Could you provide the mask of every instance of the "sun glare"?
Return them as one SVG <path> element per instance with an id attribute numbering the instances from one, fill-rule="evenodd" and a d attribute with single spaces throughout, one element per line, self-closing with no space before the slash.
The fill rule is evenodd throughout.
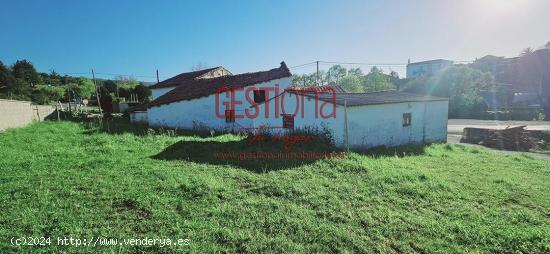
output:
<path id="1" fill-rule="evenodd" d="M 521 8 L 530 5 L 538 0 L 477 0 L 474 8 L 479 8 L 479 9 L 487 11 L 487 13 L 498 14 L 507 14 L 513 12 L 519 8 Z"/>

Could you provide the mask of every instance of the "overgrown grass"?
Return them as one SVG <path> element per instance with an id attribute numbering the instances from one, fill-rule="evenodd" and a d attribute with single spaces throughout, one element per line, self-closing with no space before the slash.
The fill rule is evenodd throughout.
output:
<path id="1" fill-rule="evenodd" d="M 456 145 L 433 145 L 420 149 L 387 151 L 373 154 L 348 153 L 346 159 L 325 159 L 291 163 L 278 161 L 256 162 L 217 161 L 212 158 L 212 150 L 230 151 L 244 147 L 243 137 L 229 134 L 173 135 L 169 132 L 154 133 L 140 130 L 105 132 L 88 123 L 58 122 L 42 122 L 23 129 L 12 130 L 0 134 L 0 253 L 21 252 L 47 253 L 148 252 L 172 253 L 177 251 L 199 253 L 227 252 L 236 253 L 280 252 L 284 253 L 351 252 L 428 253 L 439 252 L 550 253 L 550 163 L 521 155 L 508 155 Z M 116 238 L 189 238 L 190 246 L 148 247 L 127 246 L 105 247 L 85 247 L 57 246 L 57 237 L 71 237 L 81 238 L 101 237 Z M 49 247 L 10 246 L 10 238 L 23 236 L 51 236 L 55 242 Z M 293 149 L 308 149 L 312 147 L 297 147 Z M 253 170 L 262 166 L 266 170 Z"/>

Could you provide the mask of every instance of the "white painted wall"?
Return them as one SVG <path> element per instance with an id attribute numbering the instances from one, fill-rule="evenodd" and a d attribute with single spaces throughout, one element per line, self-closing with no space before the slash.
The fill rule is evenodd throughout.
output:
<path id="1" fill-rule="evenodd" d="M 392 147 L 401 145 L 440 142 L 445 142 L 447 137 L 448 101 L 431 101 L 429 102 L 417 102 L 375 105 L 356 106 L 347 108 L 348 120 L 348 132 L 349 144 L 351 148 L 370 148 L 380 146 Z M 330 129 L 336 146 L 345 147 L 345 111 L 343 106 L 336 105 L 336 118 L 323 119 L 320 115 L 317 119 L 313 110 L 315 106 L 314 99 L 304 100 L 304 118 L 300 113 L 295 117 L 294 128 L 304 128 L 314 126 L 324 126 Z M 254 125 L 257 129 L 260 125 L 271 126 L 282 126 L 282 116 L 275 117 L 274 109 L 275 101 L 271 100 L 269 104 L 270 114 L 268 118 L 259 118 L 254 120 Z M 296 95 L 285 97 L 285 107 L 293 113 L 296 103 Z M 411 125 L 403 128 L 403 113 L 411 113 Z M 261 112 L 265 111 L 265 105 L 262 105 Z M 280 132 L 280 129 L 273 129 L 272 132 Z M 333 110 L 325 109 L 326 114 Z"/>
<path id="2" fill-rule="evenodd" d="M 370 148 L 380 146 L 392 147 L 401 145 L 440 142 L 445 142 L 447 137 L 448 101 L 430 101 L 428 102 L 411 102 L 391 104 L 371 105 L 351 107 L 348 108 L 348 127 L 349 143 L 350 147 Z M 403 113 L 411 113 L 411 126 L 403 127 Z"/>
<path id="3" fill-rule="evenodd" d="M 324 118 L 320 115 L 321 105 L 326 104 L 322 108 L 324 115 L 330 115 L 334 110 L 332 104 L 320 101 L 317 103 L 317 117 L 315 111 L 316 106 L 315 99 L 303 96 L 284 92 L 278 99 L 279 109 L 277 114 L 275 108 L 276 100 L 272 100 L 258 106 L 261 113 L 265 112 L 267 107 L 269 111 L 268 118 L 264 114 L 253 120 L 255 128 L 264 127 L 268 127 L 266 130 L 273 133 L 287 132 L 289 130 L 278 128 L 269 128 L 272 127 L 282 127 L 283 123 L 283 105 L 286 114 L 294 114 L 296 111 L 296 105 L 298 102 L 298 110 L 294 120 L 294 129 L 316 128 L 320 131 L 326 129 L 330 131 L 334 139 L 335 144 L 339 146 L 343 145 L 344 139 L 344 108 L 336 104 L 335 115 L 337 117 Z"/>
<path id="4" fill-rule="evenodd" d="M 208 96 L 191 100 L 181 101 L 154 107 L 148 108 L 148 121 L 150 126 L 192 129 L 197 129 L 236 130 L 243 128 L 249 128 L 253 127 L 253 119 L 246 118 L 236 119 L 235 123 L 226 123 L 224 117 L 220 118 L 216 117 L 216 95 L 214 94 Z M 274 87 L 277 85 L 281 91 L 290 86 L 291 78 L 289 77 L 253 85 L 257 88 Z M 236 105 L 236 115 L 244 115 L 245 109 L 250 105 L 246 100 L 244 90 L 240 92 L 236 92 L 236 100 L 242 101 L 243 105 Z M 225 110 L 223 102 L 227 101 L 231 98 L 225 98 L 225 93 L 219 96 L 220 102 L 220 112 L 223 116 Z M 271 92 L 265 96 L 274 97 L 274 92 Z"/>
<path id="5" fill-rule="evenodd" d="M 154 100 L 159 97 L 163 95 L 169 91 L 173 90 L 176 87 L 174 86 L 175 87 L 159 88 L 155 89 L 151 89 L 152 93 L 152 99 Z"/>

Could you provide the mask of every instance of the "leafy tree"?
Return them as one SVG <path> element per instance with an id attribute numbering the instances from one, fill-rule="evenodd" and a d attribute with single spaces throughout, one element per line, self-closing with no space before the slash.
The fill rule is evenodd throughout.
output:
<path id="1" fill-rule="evenodd" d="M 384 74 L 382 70 L 375 66 L 373 67 L 372 67 L 369 73 L 365 76 L 363 85 L 366 92 L 373 92 L 389 90 L 395 89 L 395 85 L 390 81 L 389 75 Z"/>
<path id="2" fill-rule="evenodd" d="M 293 75 L 293 86 L 297 87 L 306 86 L 315 86 L 317 83 L 317 75 L 316 73 L 313 73 L 309 74 L 305 74 L 301 75 L 297 74 Z M 325 72 L 321 71 L 319 73 L 319 80 L 321 81 L 323 80 L 325 76 Z"/>
<path id="3" fill-rule="evenodd" d="M 40 73 L 40 78 L 43 84 L 55 86 L 60 86 L 64 85 L 63 80 L 63 78 L 54 70 L 52 70 L 50 74 L 46 73 Z"/>
<path id="4" fill-rule="evenodd" d="M 349 75 L 344 76 L 339 84 L 341 85 L 346 92 L 364 92 L 364 88 L 362 85 L 362 77 L 359 75 L 353 75 L 347 74 Z"/>
<path id="5" fill-rule="evenodd" d="M 78 78 L 76 83 L 71 83 L 67 85 L 67 87 L 70 91 L 71 92 L 71 96 L 78 96 L 84 99 L 88 99 L 95 95 L 95 86 L 92 80 L 88 79 L 84 77 L 79 77 L 81 78 Z"/>
<path id="6" fill-rule="evenodd" d="M 117 84 L 112 80 L 104 80 L 103 82 L 103 86 L 111 93 L 116 94 L 117 92 Z"/>
<path id="7" fill-rule="evenodd" d="M 465 65 L 456 65 L 448 68 L 439 75 L 428 77 L 424 77 L 412 80 L 406 84 L 404 90 L 410 92 L 443 97 L 449 97 L 449 113 L 451 117 L 464 117 L 476 112 L 484 111 L 485 105 L 478 91 L 482 90 L 491 89 L 494 82 L 492 76 L 488 73 L 483 72 L 479 70 L 471 68 Z"/>
<path id="8" fill-rule="evenodd" d="M 335 82 L 337 85 L 341 79 L 347 74 L 347 72 L 346 68 L 345 68 L 340 65 L 334 65 L 328 70 L 327 75 L 327 83 Z"/>
<path id="9" fill-rule="evenodd" d="M 134 89 L 138 84 L 139 86 L 139 81 L 138 81 L 133 77 L 117 76 L 115 81 L 119 89 L 122 88 L 128 90 Z"/>
<path id="10" fill-rule="evenodd" d="M 129 98 L 130 96 L 133 92 L 135 88 L 135 87 L 139 85 L 139 82 L 133 77 L 117 76 L 115 81 L 118 87 L 117 96 L 121 98 Z"/>
<path id="11" fill-rule="evenodd" d="M 14 82 L 14 78 L 9 68 L 6 66 L 0 61 L 0 92 L 10 92 L 13 90 Z"/>
<path id="12" fill-rule="evenodd" d="M 32 88 L 36 85 L 40 83 L 40 77 L 31 63 L 25 60 L 19 60 L 12 66 L 11 70 L 14 80 L 11 87 L 9 92 L 16 94 L 24 98 L 28 98 L 32 92 Z"/>
<path id="13" fill-rule="evenodd" d="M 146 86 L 141 84 L 137 86 L 136 86 L 134 90 L 134 91 L 137 95 L 140 102 L 143 102 L 147 100 L 151 94 L 151 92 L 149 88 Z"/>
<path id="14" fill-rule="evenodd" d="M 359 68 L 351 68 L 348 70 L 348 74 L 350 75 L 354 75 L 359 77 L 364 75 L 361 69 Z"/>
<path id="15" fill-rule="evenodd" d="M 40 78 L 38 73 L 34 67 L 29 61 L 25 60 L 18 60 L 12 67 L 12 73 L 14 77 L 28 83 L 30 86 L 34 86 L 40 82 Z"/>
<path id="16" fill-rule="evenodd" d="M 66 90 L 64 86 L 58 86 L 48 85 L 38 84 L 40 85 L 36 85 L 34 91 L 33 89 L 32 97 L 32 101 L 38 103 L 43 104 L 47 104 L 50 102 L 56 102 L 61 100 L 65 94 Z"/>

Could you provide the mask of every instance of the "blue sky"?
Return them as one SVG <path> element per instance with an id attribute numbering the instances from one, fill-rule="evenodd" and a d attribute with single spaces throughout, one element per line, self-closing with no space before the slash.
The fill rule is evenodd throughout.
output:
<path id="1" fill-rule="evenodd" d="M 38 70 L 48 72 L 53 69 L 61 73 L 87 73 L 92 68 L 101 73 L 114 73 L 153 76 L 158 68 L 162 79 L 189 70 L 198 63 L 205 63 L 211 66 L 221 65 L 236 73 L 261 70 L 277 67 L 282 60 L 293 66 L 317 60 L 328 61 L 405 64 L 409 58 L 413 61 L 441 58 L 462 61 L 490 54 L 501 56 L 516 56 L 525 46 L 538 47 L 550 40 L 550 0 L 500 0 L 352 1 L 159 1 L 53 1 L 4 1 L 0 10 L 1 35 L 0 40 L 0 61 L 10 65 L 18 59 L 27 59 L 34 63 Z M 314 71 L 314 65 L 291 70 L 297 73 Z M 405 70 L 402 65 L 391 67 L 403 75 Z M 322 65 L 320 69 L 327 69 L 329 65 Z M 362 65 L 365 71 L 371 66 Z M 153 78 L 139 77 L 145 81 Z"/>

